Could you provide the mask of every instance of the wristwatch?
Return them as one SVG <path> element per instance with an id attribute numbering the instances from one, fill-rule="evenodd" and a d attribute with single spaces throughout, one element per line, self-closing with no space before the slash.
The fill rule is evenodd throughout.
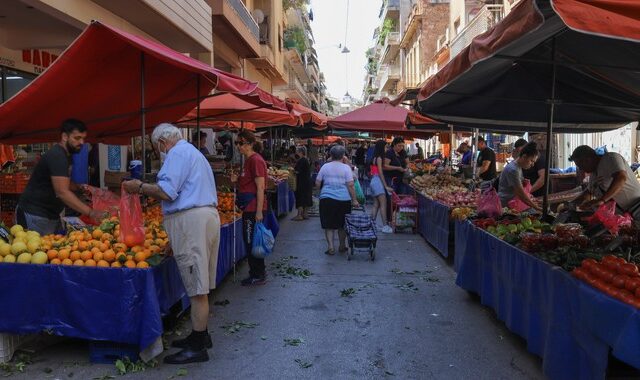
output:
<path id="1" fill-rule="evenodd" d="M 144 182 L 141 182 L 140 186 L 139 187 L 138 193 L 141 195 L 143 195 L 143 188 Z"/>

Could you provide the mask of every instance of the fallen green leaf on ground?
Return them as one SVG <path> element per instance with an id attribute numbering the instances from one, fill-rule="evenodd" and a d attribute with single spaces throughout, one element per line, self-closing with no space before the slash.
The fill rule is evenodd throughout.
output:
<path id="1" fill-rule="evenodd" d="M 122 359 L 116 360 L 116 362 L 114 363 L 119 375 L 123 375 L 129 373 L 143 372 L 148 368 L 152 368 L 156 367 L 158 363 L 155 359 L 148 362 L 146 362 L 139 360 L 136 362 L 132 362 L 127 356 Z"/>
<path id="2" fill-rule="evenodd" d="M 350 297 L 356 293 L 356 290 L 353 288 L 345 288 L 347 289 L 342 289 L 340 292 L 341 297 Z"/>
<path id="3" fill-rule="evenodd" d="M 275 262 L 270 264 L 270 265 L 275 272 L 275 275 L 278 276 L 290 279 L 294 277 L 308 278 L 313 274 L 310 270 L 290 265 L 291 260 L 297 259 L 297 256 L 288 256 L 281 259 Z"/>
<path id="4" fill-rule="evenodd" d="M 404 284 L 399 284 L 394 286 L 397 288 L 398 288 L 403 291 L 416 291 L 419 289 L 414 285 L 415 284 L 411 281 Z"/>
<path id="5" fill-rule="evenodd" d="M 296 346 L 296 347 L 305 342 L 303 338 L 284 338 L 285 346 Z"/>
<path id="6" fill-rule="evenodd" d="M 227 334 L 233 334 L 239 331 L 244 328 L 254 328 L 259 325 L 256 323 L 243 322 L 239 321 L 236 321 L 222 326 L 219 328 L 225 329 Z"/>
<path id="7" fill-rule="evenodd" d="M 300 367 L 301 368 L 309 368 L 314 364 L 301 360 L 303 359 L 295 359 L 295 361 Z"/>

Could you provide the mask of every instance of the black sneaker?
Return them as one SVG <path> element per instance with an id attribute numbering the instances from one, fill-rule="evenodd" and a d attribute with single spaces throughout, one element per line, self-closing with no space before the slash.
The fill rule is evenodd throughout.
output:
<path id="1" fill-rule="evenodd" d="M 191 338 L 191 334 L 185 338 L 175 340 L 171 342 L 171 347 L 185 349 L 183 348 L 188 348 L 190 343 Z M 208 333 L 205 342 L 205 346 L 208 350 L 212 348 L 212 342 L 211 337 Z"/>
<path id="2" fill-rule="evenodd" d="M 253 286 L 264 285 L 266 282 L 266 277 L 253 277 L 251 276 L 241 281 L 241 285 L 244 286 Z"/>

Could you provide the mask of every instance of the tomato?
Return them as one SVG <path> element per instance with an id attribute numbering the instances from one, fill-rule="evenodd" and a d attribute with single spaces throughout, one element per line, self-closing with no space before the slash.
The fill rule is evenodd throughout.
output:
<path id="1" fill-rule="evenodd" d="M 625 288 L 625 283 L 630 277 L 626 275 L 616 275 L 612 280 L 612 284 L 616 287 L 621 289 Z"/>
<path id="2" fill-rule="evenodd" d="M 630 277 L 626 280 L 625 281 L 625 289 L 630 290 L 628 291 L 634 292 L 639 286 L 640 288 L 640 278 L 634 277 Z"/>
<path id="3" fill-rule="evenodd" d="M 621 265 L 617 260 L 609 259 L 611 260 L 606 261 L 602 260 L 602 265 L 608 269 L 608 270 L 613 271 L 617 273 Z"/>
<path id="4" fill-rule="evenodd" d="M 585 279 L 588 284 L 594 287 L 596 287 L 596 283 L 600 280 L 597 277 L 589 274 L 586 274 L 586 275 Z"/>
<path id="5" fill-rule="evenodd" d="M 579 268 L 575 268 L 571 273 L 573 276 L 584 281 L 586 273 L 585 269 L 578 267 Z"/>
<path id="6" fill-rule="evenodd" d="M 632 300 L 630 304 L 635 307 L 639 309 L 640 309 L 640 298 L 634 297 L 634 299 Z"/>
<path id="7" fill-rule="evenodd" d="M 636 288 L 635 292 L 635 296 L 638 298 L 640 298 L 640 287 L 638 288 Z"/>
<path id="8" fill-rule="evenodd" d="M 588 259 L 583 260 L 581 266 L 585 269 L 590 271 L 593 268 L 598 265 L 597 261 L 593 259 L 590 258 Z"/>
<path id="9" fill-rule="evenodd" d="M 629 263 L 624 263 L 626 264 L 622 264 L 620 268 L 620 272 L 627 275 L 633 275 L 639 272 L 638 269 L 638 268 L 635 264 Z"/>
<path id="10" fill-rule="evenodd" d="M 630 292 L 626 290 L 622 289 L 620 291 L 619 299 L 624 302 L 628 304 L 631 304 L 635 299 L 634 295 Z"/>
<path id="11" fill-rule="evenodd" d="M 605 282 L 610 283 L 611 283 L 616 274 L 616 273 L 610 270 L 603 268 L 601 268 L 601 270 L 599 274 L 600 278 L 604 280 Z"/>

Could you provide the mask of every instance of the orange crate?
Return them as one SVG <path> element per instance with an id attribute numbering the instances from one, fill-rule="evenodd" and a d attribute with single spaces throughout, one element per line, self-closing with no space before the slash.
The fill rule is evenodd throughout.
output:
<path id="1" fill-rule="evenodd" d="M 23 192 L 27 185 L 29 180 L 29 175 L 22 173 L 15 174 L 8 174 L 0 175 L 0 193 L 19 193 Z"/>
<path id="2" fill-rule="evenodd" d="M 4 223 L 7 226 L 12 226 L 14 223 L 14 212 L 8 212 L 2 211 L 4 212 L 0 212 L 0 222 Z"/>

